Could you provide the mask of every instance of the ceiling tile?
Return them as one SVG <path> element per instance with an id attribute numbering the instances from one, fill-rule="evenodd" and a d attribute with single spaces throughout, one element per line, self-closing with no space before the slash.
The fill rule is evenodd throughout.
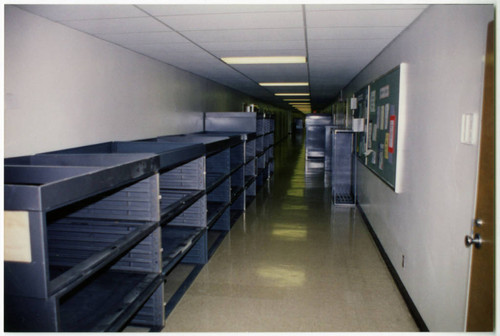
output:
<path id="1" fill-rule="evenodd" d="M 61 21 L 61 23 L 81 31 L 94 35 L 101 34 L 127 33 L 156 32 L 167 31 L 171 30 L 151 17 L 143 17 L 141 18 L 128 18 L 106 19 L 88 20 L 66 21 Z"/>
<path id="2" fill-rule="evenodd" d="M 311 91 L 311 100 L 313 104 L 325 105 L 331 103 L 340 90 L 352 80 L 380 51 L 406 28 L 427 6 L 423 5 L 305 5 L 307 28 L 307 52 L 305 42 L 303 8 L 301 4 L 245 5 L 217 5 L 23 5 L 18 7 L 98 37 L 227 86 L 239 91 L 277 105 L 283 105 L 282 98 L 274 96 L 274 92 L 291 90 L 292 88 L 260 87 L 257 82 L 284 81 L 309 81 L 311 86 L 294 88 L 298 92 Z M 309 64 L 255 65 L 227 65 L 218 58 L 234 56 L 307 56 Z"/>
<path id="3" fill-rule="evenodd" d="M 190 43 L 172 43 L 167 45 L 163 44 L 151 44 L 137 45 L 134 49 L 140 52 L 160 52 L 174 54 L 184 54 L 195 55 L 199 54 L 208 55 L 208 54 L 198 47 Z"/>
<path id="4" fill-rule="evenodd" d="M 94 19 L 116 18 L 145 17 L 148 15 L 132 5 L 19 5 L 18 7 L 30 12 L 49 19 L 55 21 L 81 20 Z"/>
<path id="5" fill-rule="evenodd" d="M 255 83 L 232 69 L 226 70 L 219 69 L 218 71 L 211 71 L 206 68 L 206 72 L 199 72 L 205 76 L 205 77 L 218 82 L 223 82 L 231 85 L 234 87 L 238 87 L 248 85 L 256 85 Z M 232 70 L 232 73 L 228 72 Z"/>
<path id="6" fill-rule="evenodd" d="M 140 5 L 139 7 L 151 14 L 157 16 L 180 15 L 207 14 L 216 14 L 239 13 L 277 12 L 302 11 L 301 5 Z"/>
<path id="7" fill-rule="evenodd" d="M 261 49 L 263 50 L 228 50 L 216 51 L 216 50 L 212 52 L 215 56 L 220 57 L 228 57 L 249 56 L 306 56 L 306 52 L 305 49 L 287 49 L 271 50 L 265 49 L 267 50 Z"/>
<path id="8" fill-rule="evenodd" d="M 391 39 L 362 39 L 364 40 L 356 39 L 349 40 L 312 40 L 308 42 L 309 50 L 328 49 L 372 49 L 374 48 L 380 50 L 384 47 L 391 42 Z"/>
<path id="9" fill-rule="evenodd" d="M 127 47 L 132 47 L 137 45 L 150 44 L 159 44 L 182 43 L 188 43 L 190 42 L 177 33 L 170 31 L 171 32 L 165 31 L 167 32 L 150 32 L 134 33 L 112 34 L 97 34 L 96 36 L 102 39 Z"/>
<path id="10" fill-rule="evenodd" d="M 236 50 L 244 51 L 245 50 L 292 50 L 303 49 L 305 54 L 305 41 L 256 41 L 254 42 L 213 42 L 199 43 L 199 45 L 211 52 L 218 52 Z"/>
<path id="11" fill-rule="evenodd" d="M 253 14 L 249 13 L 220 14 L 198 15 L 162 16 L 158 16 L 158 18 L 177 31 L 210 30 L 215 30 L 248 29 L 271 28 L 299 28 L 303 27 L 303 18 L 301 12 L 279 12 L 275 13 L 257 13 Z"/>
<path id="12" fill-rule="evenodd" d="M 239 42 L 262 41 L 285 41 L 304 40 L 304 32 L 303 28 L 291 28 L 289 29 L 267 29 L 227 30 L 215 30 L 193 31 L 187 31 L 182 34 L 197 43 L 204 42 L 218 42 L 222 41 L 227 42 Z"/>
<path id="13" fill-rule="evenodd" d="M 307 28 L 307 34 L 308 40 L 320 40 L 339 39 L 343 40 L 350 39 L 392 39 L 398 35 L 405 28 L 400 26 L 398 27 L 370 27 L 369 29 L 360 27 L 345 27 L 323 28 Z"/>
<path id="14" fill-rule="evenodd" d="M 380 10 L 403 9 L 418 9 L 422 10 L 428 7 L 428 5 L 404 4 L 388 4 L 384 5 L 380 4 L 376 4 L 372 5 L 368 4 L 365 5 L 361 4 L 354 4 L 350 5 L 346 4 L 332 4 L 330 5 L 305 5 L 306 11 L 328 11 L 359 10 Z"/>
<path id="15" fill-rule="evenodd" d="M 324 66 L 333 60 L 338 59 L 346 60 L 353 59 L 351 60 L 371 58 L 371 59 L 380 52 L 381 48 L 337 48 L 333 49 L 318 49 L 310 50 L 309 54 L 310 68 L 319 65 Z"/>
<path id="16" fill-rule="evenodd" d="M 421 14 L 422 9 L 397 9 L 393 10 L 350 10 L 328 11 L 310 11 L 306 12 L 307 23 L 308 27 L 361 27 L 384 26 L 406 26 L 414 20 L 417 16 Z"/>
<path id="17" fill-rule="evenodd" d="M 307 66 L 306 64 L 275 64 L 273 65 L 244 65 L 232 66 L 242 73 L 243 73 L 257 82 L 262 82 L 301 81 L 308 81 Z"/>

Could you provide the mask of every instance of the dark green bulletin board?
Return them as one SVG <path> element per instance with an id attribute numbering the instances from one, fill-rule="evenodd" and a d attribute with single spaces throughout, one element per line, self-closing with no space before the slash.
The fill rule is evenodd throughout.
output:
<path id="1" fill-rule="evenodd" d="M 368 120 L 369 86 L 368 86 L 356 92 L 355 96 L 357 100 L 357 108 L 354 113 L 354 118 L 363 118 L 365 121 Z M 365 155 L 364 155 L 366 148 L 366 129 L 365 132 L 359 132 L 355 133 L 356 135 L 355 150 L 357 157 L 361 159 L 365 162 Z"/>
<path id="2" fill-rule="evenodd" d="M 367 151 L 363 153 L 359 152 L 358 156 L 361 158 L 361 153 L 366 158 L 362 161 L 366 166 L 388 185 L 396 191 L 396 184 L 398 133 L 400 89 L 400 65 L 369 85 L 366 90 L 369 92 L 368 104 L 369 112 L 369 116 L 365 131 L 358 137 L 365 138 Z"/>

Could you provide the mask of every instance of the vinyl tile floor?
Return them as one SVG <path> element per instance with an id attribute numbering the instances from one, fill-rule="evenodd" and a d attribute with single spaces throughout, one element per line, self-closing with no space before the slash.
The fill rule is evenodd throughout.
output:
<path id="1" fill-rule="evenodd" d="M 303 139 L 298 136 L 281 141 L 275 148 L 275 175 L 260 190 L 255 200 L 236 223 L 169 316 L 163 331 L 168 332 L 348 332 L 380 331 L 414 332 L 418 330 L 358 211 L 352 207 L 332 207 L 328 174 L 313 164 L 306 163 Z"/>

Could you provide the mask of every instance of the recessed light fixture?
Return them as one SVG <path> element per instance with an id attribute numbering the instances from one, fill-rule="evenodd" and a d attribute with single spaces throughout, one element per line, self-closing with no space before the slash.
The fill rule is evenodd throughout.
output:
<path id="1" fill-rule="evenodd" d="M 262 82 L 258 84 L 262 86 L 307 86 L 310 84 L 307 82 Z"/>
<path id="2" fill-rule="evenodd" d="M 311 94 L 307 93 L 275 93 L 275 96 L 308 96 Z"/>
<path id="3" fill-rule="evenodd" d="M 287 64 L 302 63 L 306 63 L 306 56 L 268 56 L 266 57 L 222 57 L 221 60 L 228 64 Z"/>

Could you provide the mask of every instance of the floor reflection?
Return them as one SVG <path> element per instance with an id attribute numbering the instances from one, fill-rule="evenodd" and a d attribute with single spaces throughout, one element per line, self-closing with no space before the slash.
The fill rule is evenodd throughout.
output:
<path id="1" fill-rule="evenodd" d="M 248 208 L 245 216 L 238 220 L 218 249 L 167 320 L 164 331 L 173 332 L 294 332 L 419 331 L 414 322 L 367 230 L 357 209 L 353 207 L 333 206 L 328 176 L 319 163 L 305 161 L 303 139 L 295 135 L 282 142 L 275 149 L 275 173 L 269 188 L 262 188 L 258 193 L 256 199 Z"/>

